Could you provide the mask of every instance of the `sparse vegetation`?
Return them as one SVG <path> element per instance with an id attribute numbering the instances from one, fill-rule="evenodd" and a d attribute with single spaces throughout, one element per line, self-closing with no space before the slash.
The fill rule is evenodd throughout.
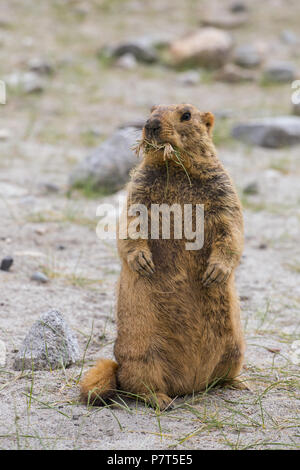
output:
<path id="1" fill-rule="evenodd" d="M 214 72 L 197 67 L 201 78 L 195 86 L 177 82 L 178 70 L 170 66 L 167 48 L 159 50 L 161 62 L 150 65 L 139 63 L 132 69 L 122 69 L 100 51 L 102 47 L 121 42 L 129 38 L 165 34 L 176 38 L 197 27 L 209 2 L 170 0 L 158 2 L 136 2 L 120 0 L 28 2 L 3 2 L 0 21 L 1 47 L 0 79 L 7 81 L 7 104 L 1 105 L 0 130 L 9 130 L 8 137 L 2 136 L 0 160 L 1 259 L 9 253 L 15 260 L 10 272 L 0 271 L 0 339 L 5 342 L 7 351 L 6 364 L 0 367 L 0 449 L 166 449 L 210 449 L 239 450 L 300 449 L 300 420 L 299 411 L 300 389 L 299 364 L 292 353 L 299 338 L 300 287 L 299 235 L 300 229 L 299 146 L 273 150 L 242 144 L 232 139 L 230 132 L 233 122 L 247 118 L 291 113 L 291 84 L 274 85 L 267 82 L 230 84 L 214 80 Z M 115 289 L 120 266 L 114 240 L 98 240 L 95 232 L 97 221 L 95 207 L 104 196 L 109 200 L 114 197 L 105 189 L 97 189 L 92 181 L 68 191 L 68 176 L 72 168 L 117 127 L 146 117 L 152 104 L 190 102 L 202 110 L 215 112 L 214 142 L 220 157 L 238 187 L 245 214 L 245 252 L 236 277 L 242 308 L 242 322 L 246 336 L 247 350 L 243 374 L 252 387 L 252 392 L 241 392 L 215 386 L 202 393 L 175 399 L 172 410 L 162 412 L 143 403 L 142 397 L 122 392 L 111 402 L 101 407 L 84 406 L 79 398 L 79 382 L 86 369 L 92 365 L 97 357 L 112 357 L 116 330 L 114 315 Z M 14 357 L 27 331 L 40 314 L 55 306 L 65 315 L 78 338 L 81 349 L 81 359 L 75 366 L 47 371 L 30 369 L 19 372 L 13 369 Z M 280 59 L 291 58 L 299 69 L 300 63 L 295 46 L 282 42 L 281 32 L 286 29 L 299 33 L 300 2 L 292 0 L 287 10 L 285 2 L 263 2 L 255 0 L 249 2 L 249 23 L 233 31 L 235 44 L 262 40 L 267 50 Z M 37 57 L 53 63 L 53 74 L 43 77 L 43 89 L 38 92 L 25 92 L 16 78 L 30 71 L 29 61 Z M 37 270 L 44 272 L 50 280 L 46 285 L 31 281 L 31 274 Z M 258 194 L 244 194 L 243 189 L 251 181 L 259 181 Z M 45 190 L 45 183 L 57 185 L 58 191 Z M 219 3 L 226 8 L 233 4 L 227 0 Z M 179 165 L 183 163 L 175 149 L 174 155 Z M 182 68 L 190 70 L 192 63 Z"/>

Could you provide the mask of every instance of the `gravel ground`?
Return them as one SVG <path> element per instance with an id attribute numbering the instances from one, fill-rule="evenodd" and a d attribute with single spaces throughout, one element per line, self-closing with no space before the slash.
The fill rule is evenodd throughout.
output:
<path id="1" fill-rule="evenodd" d="M 206 2 L 156 1 L 147 6 L 137 1 L 69 1 L 27 1 L 0 2 L 4 21 L 0 25 L 0 40 L 3 55 L 0 66 L 0 78 L 26 70 L 28 59 L 39 56 L 53 63 L 54 74 L 46 77 L 44 91 L 37 94 L 25 94 L 16 89 L 9 91 L 6 105 L 1 105 L 0 129 L 8 130 L 9 136 L 1 142 L 0 169 L 0 256 L 13 256 L 15 262 L 9 272 L 0 271 L 0 339 L 6 343 L 7 357 L 5 366 L 0 368 L 0 449 L 295 449 L 300 447 L 299 412 L 299 366 L 296 341 L 300 339 L 300 247 L 300 170 L 299 147 L 272 150 L 249 147 L 231 140 L 228 131 L 233 122 L 250 117 L 290 113 L 291 84 L 266 86 L 256 83 L 232 85 L 214 81 L 211 75 L 205 76 L 199 86 L 187 87 L 178 82 L 178 72 L 158 65 L 138 65 L 132 70 L 123 70 L 102 62 L 96 56 L 101 45 L 129 37 L 153 33 L 153 18 L 156 30 L 177 35 L 195 27 Z M 115 288 L 120 266 L 114 241 L 100 241 L 96 236 L 96 207 L 103 201 L 117 203 L 119 194 L 104 198 L 94 194 L 87 198 L 80 191 L 68 191 L 68 178 L 71 168 L 120 124 L 146 117 L 151 104 L 184 101 L 217 113 L 215 139 L 220 158 L 232 176 L 243 202 L 245 221 L 245 250 L 237 275 L 237 285 L 241 299 L 242 317 L 247 343 L 244 372 L 253 386 L 252 393 L 219 388 L 179 401 L 174 410 L 160 414 L 140 403 L 130 400 L 119 401 L 113 408 L 87 408 L 78 401 L 78 382 L 82 373 L 99 357 L 111 357 L 116 332 L 114 316 Z M 52 308 L 59 309 L 77 335 L 82 357 L 80 363 L 65 370 L 20 372 L 13 369 L 14 356 L 29 328 L 41 315 Z M 272 45 L 274 55 L 281 59 L 291 58 L 300 66 L 299 52 L 279 40 L 283 29 L 298 30 L 299 2 L 270 2 L 270 8 L 255 0 L 246 4 L 251 5 L 249 24 L 233 32 L 236 41 L 261 40 Z M 50 281 L 42 285 L 29 279 L 34 271 L 43 271 Z M 255 194 L 249 194 L 243 189 L 255 182 Z"/>

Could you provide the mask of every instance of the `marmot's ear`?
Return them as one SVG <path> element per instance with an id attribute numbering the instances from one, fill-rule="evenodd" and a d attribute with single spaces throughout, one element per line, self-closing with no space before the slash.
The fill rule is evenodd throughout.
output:
<path id="1" fill-rule="evenodd" d="M 204 114 L 203 112 L 201 116 L 203 121 L 207 128 L 209 135 L 213 134 L 212 133 L 212 129 L 214 124 L 214 115 L 210 112 L 205 112 Z"/>
<path id="2" fill-rule="evenodd" d="M 150 109 L 151 114 L 156 108 L 157 110 L 158 106 L 158 105 L 153 105 Z"/>

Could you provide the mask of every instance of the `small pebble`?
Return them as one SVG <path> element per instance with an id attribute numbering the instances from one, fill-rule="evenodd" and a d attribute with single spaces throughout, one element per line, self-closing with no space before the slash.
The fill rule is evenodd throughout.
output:
<path id="1" fill-rule="evenodd" d="M 259 249 L 263 250 L 268 248 L 267 244 L 266 243 L 262 243 L 258 246 L 258 250 Z"/>
<path id="2" fill-rule="evenodd" d="M 243 190 L 243 192 L 244 194 L 255 195 L 259 193 L 259 188 L 257 183 L 255 182 L 250 182 Z"/>
<path id="3" fill-rule="evenodd" d="M 115 63 L 115 65 L 121 68 L 126 69 L 128 70 L 133 69 L 137 66 L 137 61 L 134 55 L 130 53 L 127 53 L 118 58 L 118 59 Z"/>
<path id="4" fill-rule="evenodd" d="M 36 281 L 40 283 L 46 283 L 50 280 L 49 279 L 44 273 L 40 272 L 36 272 L 32 274 L 31 279 L 32 280 Z"/>
<path id="5" fill-rule="evenodd" d="M 234 13 L 239 13 L 247 11 L 247 7 L 244 2 L 239 1 L 235 1 L 230 7 L 230 11 Z"/>
<path id="6" fill-rule="evenodd" d="M 44 185 L 45 190 L 47 190 L 49 192 L 55 193 L 59 192 L 59 186 L 54 183 L 49 182 L 45 182 Z"/>
<path id="7" fill-rule="evenodd" d="M 13 258 L 9 256 L 6 257 L 2 259 L 0 269 L 4 271 L 9 271 L 9 270 L 13 263 Z"/>
<path id="8" fill-rule="evenodd" d="M 280 36 L 282 41 L 287 44 L 290 45 L 294 45 L 299 43 L 299 39 L 295 33 L 291 31 L 287 30 L 283 30 L 285 31 L 282 31 Z"/>
<path id="9" fill-rule="evenodd" d="M 43 59 L 35 57 L 29 60 L 28 65 L 29 69 L 39 74 L 47 75 L 51 75 L 53 72 L 53 68 L 51 64 L 47 61 Z"/>
<path id="10" fill-rule="evenodd" d="M 11 136 L 11 134 L 9 130 L 4 128 L 0 129 L 0 140 L 4 141 L 5 140 L 9 139 Z"/>
<path id="11" fill-rule="evenodd" d="M 38 228 L 37 228 L 34 230 L 36 234 L 40 235 L 44 235 L 46 233 L 46 229 L 44 227 L 40 227 Z"/>
<path id="12" fill-rule="evenodd" d="M 186 72 L 184 72 L 179 74 L 177 78 L 178 83 L 182 84 L 183 85 L 192 86 L 197 85 L 200 81 L 201 76 L 199 72 L 195 70 L 190 70 Z"/>

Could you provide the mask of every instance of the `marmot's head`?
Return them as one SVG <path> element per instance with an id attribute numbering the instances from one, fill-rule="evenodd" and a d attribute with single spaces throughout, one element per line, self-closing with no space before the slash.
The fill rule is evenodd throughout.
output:
<path id="1" fill-rule="evenodd" d="M 146 122 L 143 131 L 143 137 L 142 141 L 143 145 L 147 144 L 152 145 L 156 148 L 168 144 L 181 151 L 196 154 L 206 146 L 212 146 L 212 129 L 214 121 L 214 117 L 212 113 L 208 112 L 201 112 L 191 104 L 181 104 L 179 105 L 159 105 L 151 107 L 151 114 L 149 118 Z"/>

